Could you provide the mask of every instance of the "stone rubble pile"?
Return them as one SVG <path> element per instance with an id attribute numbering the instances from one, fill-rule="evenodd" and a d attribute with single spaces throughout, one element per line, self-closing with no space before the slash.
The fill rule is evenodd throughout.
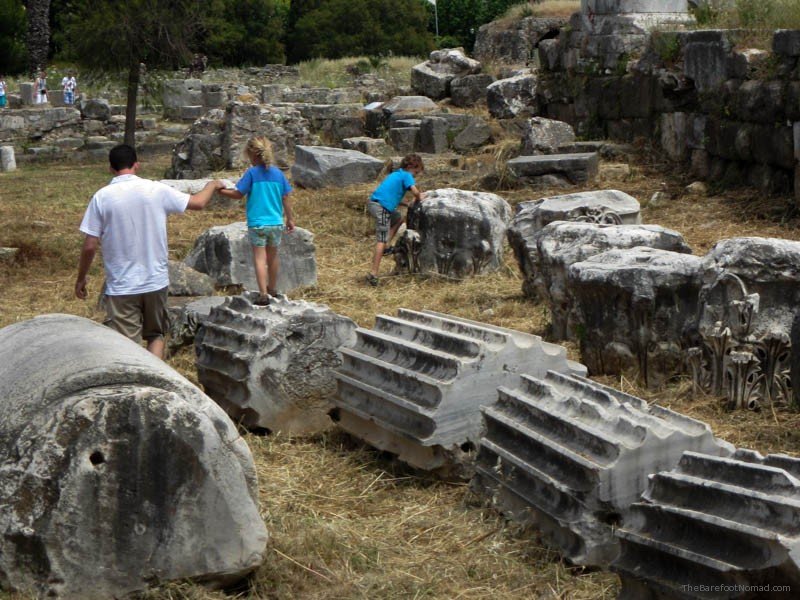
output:
<path id="1" fill-rule="evenodd" d="M 800 586 L 800 459 L 782 455 L 762 456 L 752 451 L 738 450 L 730 457 L 713 456 L 703 452 L 687 451 L 674 469 L 654 474 L 641 500 L 633 505 L 623 524 L 615 532 L 622 552 L 611 567 L 622 579 L 621 600 L 681 598 L 775 598 L 789 594 Z"/>
<path id="2" fill-rule="evenodd" d="M 341 364 L 337 350 L 353 345 L 356 326 L 352 320 L 332 312 L 327 306 L 301 301 L 288 300 L 285 296 L 273 297 L 267 307 L 253 304 L 257 294 L 228 297 L 222 304 L 211 307 L 208 317 L 199 326 L 195 339 L 198 379 L 208 394 L 237 422 L 246 427 L 299 435 L 317 433 L 332 425 L 328 413 L 332 407 L 330 400 L 336 388 L 333 370 Z"/>
<path id="3" fill-rule="evenodd" d="M 218 587 L 234 583 L 258 567 L 263 561 L 268 535 L 259 512 L 256 469 L 248 447 L 226 414 L 194 385 L 144 349 L 110 329 L 83 318 L 66 315 L 44 315 L 0 329 L 0 497 L 0 577 L 4 589 L 44 597 L 101 599 L 126 596 L 159 583 L 196 579 Z"/>
<path id="4" fill-rule="evenodd" d="M 607 567 L 617 556 L 620 547 L 613 531 L 620 521 L 625 522 L 631 507 L 643 492 L 651 474 L 675 466 L 684 451 L 690 450 L 724 457 L 733 451 L 729 445 L 714 438 L 708 425 L 583 378 L 548 371 L 544 376 L 521 375 L 513 384 L 499 387 L 497 403 L 483 407 L 485 430 L 481 437 L 471 489 L 511 519 L 536 528 L 546 541 L 577 565 Z"/>
<path id="5" fill-rule="evenodd" d="M 586 373 L 584 367 L 567 359 L 565 348 L 544 342 L 537 336 L 429 311 L 420 312 L 401 309 L 396 317 L 378 315 L 374 330 L 356 329 L 357 341 L 352 347 L 341 349 L 343 363 L 336 373 L 338 388 L 334 401 L 339 426 L 375 447 L 392 453 L 412 466 L 429 471 L 458 472 L 468 454 L 477 446 L 481 427 L 480 406 L 493 403 L 498 385 L 508 384 L 521 371 L 543 376 L 548 370 L 579 375 Z"/>

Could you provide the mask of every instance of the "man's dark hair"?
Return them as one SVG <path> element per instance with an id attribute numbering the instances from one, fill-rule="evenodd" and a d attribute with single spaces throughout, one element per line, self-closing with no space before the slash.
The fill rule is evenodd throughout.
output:
<path id="1" fill-rule="evenodd" d="M 109 153 L 109 160 L 111 168 L 115 171 L 119 171 L 124 169 L 131 168 L 137 161 L 137 156 L 134 148 L 125 144 L 121 144 L 111 149 Z"/>

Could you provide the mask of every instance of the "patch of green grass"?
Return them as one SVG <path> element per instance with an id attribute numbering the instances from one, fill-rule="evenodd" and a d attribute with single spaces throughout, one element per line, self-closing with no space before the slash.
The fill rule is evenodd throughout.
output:
<path id="1" fill-rule="evenodd" d="M 409 85 L 411 68 L 425 59 L 418 57 L 391 56 L 387 57 L 351 57 L 332 60 L 324 59 L 314 59 L 298 64 L 300 75 L 300 83 L 318 87 L 325 87 L 334 88 L 347 86 L 352 84 L 354 77 L 365 72 L 370 72 L 392 84 L 398 87 Z"/>

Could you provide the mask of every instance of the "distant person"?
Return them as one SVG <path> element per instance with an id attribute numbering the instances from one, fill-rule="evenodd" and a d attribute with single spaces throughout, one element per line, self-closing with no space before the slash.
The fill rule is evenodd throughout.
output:
<path id="1" fill-rule="evenodd" d="M 281 170 L 272 165 L 273 155 L 271 142 L 264 136 L 250 139 L 245 148 L 245 153 L 252 165 L 237 183 L 235 189 L 220 189 L 220 194 L 235 199 L 240 199 L 246 196 L 246 214 L 249 240 L 252 247 L 256 279 L 260 295 L 257 304 L 268 305 L 271 297 L 278 295 L 277 282 L 280 266 L 278 251 L 283 232 L 291 233 L 295 227 L 290 198 L 291 186 Z"/>
<path id="2" fill-rule="evenodd" d="M 417 187 L 415 178 L 424 171 L 424 165 L 418 154 L 409 154 L 402 159 L 400 168 L 386 177 L 372 194 L 368 206 L 369 213 L 375 218 L 376 226 L 376 243 L 373 258 L 372 270 L 366 277 L 367 283 L 373 286 L 377 286 L 379 282 L 378 277 L 380 265 L 383 255 L 393 253 L 393 248 L 389 245 L 403 222 L 403 216 L 397 209 L 402 202 L 406 193 L 410 190 L 417 203 L 423 199 L 423 195 Z"/>
<path id="3" fill-rule="evenodd" d="M 35 94 L 35 104 L 43 104 L 48 102 L 47 91 L 47 86 L 46 71 L 42 70 L 39 75 L 35 80 L 34 92 Z"/>
<path id="4" fill-rule="evenodd" d="M 7 86 L 4 74 L 0 73 L 0 108 L 5 108 L 7 105 Z"/>
<path id="5" fill-rule="evenodd" d="M 63 91 L 63 101 L 65 105 L 73 105 L 77 88 L 77 82 L 74 71 L 69 71 L 67 75 L 62 78 L 61 84 Z"/>
<path id="6" fill-rule="evenodd" d="M 164 337 L 168 330 L 167 297 L 169 284 L 168 267 L 167 217 L 171 214 L 204 209 L 214 192 L 224 186 L 219 180 L 211 181 L 199 192 L 190 196 L 161 183 L 136 177 L 139 166 L 134 148 L 123 144 L 112 148 L 109 154 L 110 171 L 115 175 L 110 184 L 97 191 L 91 199 L 80 226 L 85 237 L 80 257 L 74 295 L 80 299 L 87 299 L 87 275 L 99 246 L 102 250 L 106 281 L 105 295 L 107 316 L 105 324 L 136 342 L 146 341 L 148 351 L 163 359 Z"/>

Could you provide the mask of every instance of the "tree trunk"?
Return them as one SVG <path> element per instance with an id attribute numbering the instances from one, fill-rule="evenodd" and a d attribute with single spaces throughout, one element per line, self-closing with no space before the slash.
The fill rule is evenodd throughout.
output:
<path id="1" fill-rule="evenodd" d="M 135 60 L 129 67 L 127 90 L 126 117 L 125 126 L 124 143 L 135 148 L 135 140 L 136 118 L 138 89 L 140 78 L 140 63 Z"/>
<path id="2" fill-rule="evenodd" d="M 27 30 L 27 45 L 29 56 L 29 64 L 30 72 L 38 75 L 38 71 L 46 67 L 49 51 L 50 31 L 49 22 L 50 0 L 28 0 L 26 9 L 28 25 Z"/>

